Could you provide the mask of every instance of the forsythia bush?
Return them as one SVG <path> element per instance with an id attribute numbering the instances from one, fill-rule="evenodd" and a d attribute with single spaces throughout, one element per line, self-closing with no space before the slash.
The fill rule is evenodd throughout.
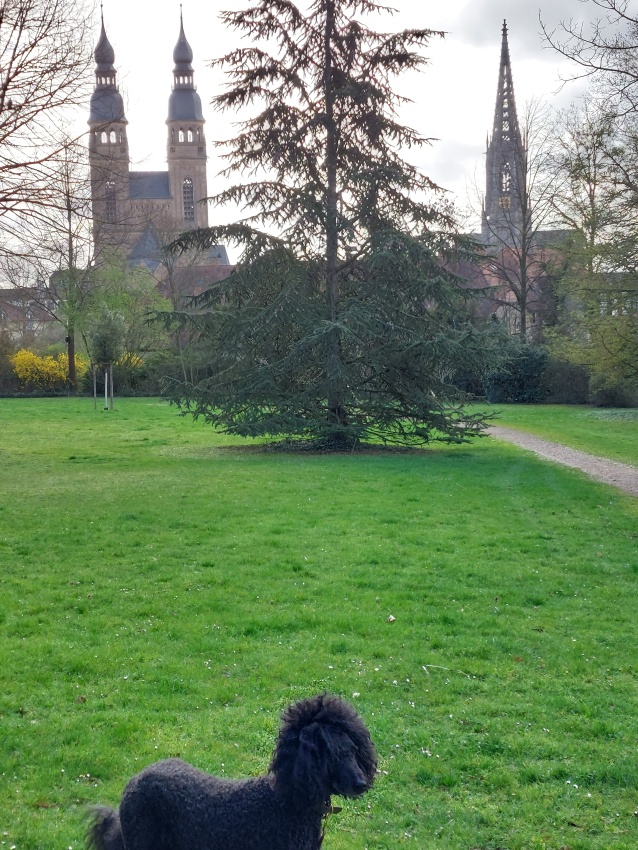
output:
<path id="1" fill-rule="evenodd" d="M 145 364 L 143 359 L 134 353 L 130 352 L 126 352 L 116 361 L 116 365 L 131 369 L 141 369 Z"/>
<path id="2" fill-rule="evenodd" d="M 19 380 L 24 387 L 35 387 L 41 389 L 50 389 L 63 388 L 68 378 L 68 358 L 67 354 L 61 354 L 54 358 L 49 355 L 42 357 L 26 349 L 21 349 L 14 355 L 10 359 L 14 371 Z M 76 355 L 75 359 L 76 371 L 78 380 L 85 374 L 89 367 L 87 359 L 81 355 Z"/>

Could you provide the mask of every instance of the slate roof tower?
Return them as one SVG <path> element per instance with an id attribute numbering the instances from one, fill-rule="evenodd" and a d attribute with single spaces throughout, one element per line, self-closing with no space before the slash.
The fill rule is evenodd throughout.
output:
<path id="1" fill-rule="evenodd" d="M 180 31 L 178 40 L 173 52 L 173 87 L 169 100 L 167 124 L 168 129 L 167 156 L 171 195 L 180 206 L 179 213 L 183 223 L 183 229 L 208 226 L 207 204 L 196 203 L 207 196 L 206 163 L 206 145 L 201 101 L 194 84 L 193 53 L 184 33 L 183 19 L 180 11 Z"/>
<path id="2" fill-rule="evenodd" d="M 131 171 L 123 100 L 117 86 L 114 51 L 107 37 L 102 16 L 100 37 L 94 53 L 96 82 L 91 100 L 89 120 L 89 155 L 91 175 L 95 252 L 98 257 L 109 251 L 123 252 L 132 264 L 143 263 L 152 268 L 158 265 L 161 244 L 186 230 L 208 226 L 208 210 L 206 204 L 197 203 L 207 197 L 205 122 L 200 98 L 194 85 L 193 52 L 185 36 L 182 15 L 180 10 L 180 32 L 173 53 L 173 84 L 168 103 L 167 134 L 167 169 L 162 171 Z M 227 262 L 225 250 L 218 245 L 219 260 Z"/>
<path id="3" fill-rule="evenodd" d="M 482 238 L 485 243 L 503 246 L 517 244 L 520 240 L 527 208 L 526 195 L 526 152 L 517 117 L 509 49 L 507 25 L 504 20 L 502 31 L 502 41 L 498 85 L 492 135 L 487 139 L 486 164 L 486 188 L 482 216 Z"/>
<path id="4" fill-rule="evenodd" d="M 128 201 L 129 165 L 129 151 L 126 130 L 127 124 L 122 97 L 118 89 L 114 50 L 107 37 L 102 15 L 100 37 L 94 53 L 95 63 L 95 87 L 90 101 L 89 128 L 89 157 L 91 177 L 92 205 L 95 241 L 117 243 L 119 238 L 117 234 L 118 226 L 124 218 Z"/>

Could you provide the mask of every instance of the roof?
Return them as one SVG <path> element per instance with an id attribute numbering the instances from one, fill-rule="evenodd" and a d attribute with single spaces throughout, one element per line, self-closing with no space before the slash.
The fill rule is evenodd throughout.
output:
<path id="1" fill-rule="evenodd" d="M 204 121 L 202 110 L 201 100 L 194 88 L 174 88 L 169 97 L 168 117 L 167 121 Z"/>
<path id="2" fill-rule="evenodd" d="M 214 263 L 210 265 L 196 265 L 184 267 L 178 267 L 174 271 L 170 287 L 167 280 L 158 282 L 158 289 L 166 298 L 177 293 L 184 298 L 188 299 L 194 296 L 200 295 L 214 284 L 226 279 L 235 269 L 234 265 Z"/>
<path id="3" fill-rule="evenodd" d="M 230 265 L 225 245 L 212 245 L 206 252 L 204 256 L 211 264 L 218 265 Z M 207 265 L 205 262 L 203 265 Z"/>
<path id="4" fill-rule="evenodd" d="M 155 271 L 159 265 L 161 260 L 161 245 L 153 225 L 149 222 L 146 226 L 142 234 L 131 250 L 128 256 L 128 260 L 131 265 L 146 265 L 151 271 Z"/>
<path id="5" fill-rule="evenodd" d="M 108 85 L 96 88 L 91 96 L 90 107 L 89 123 L 94 123 L 107 124 L 112 122 L 127 123 L 125 116 L 122 96 L 114 85 Z"/>
<path id="6" fill-rule="evenodd" d="M 160 171 L 138 172 L 131 171 L 129 183 L 129 197 L 132 199 L 166 199 L 170 198 L 169 178 L 168 171 Z"/>

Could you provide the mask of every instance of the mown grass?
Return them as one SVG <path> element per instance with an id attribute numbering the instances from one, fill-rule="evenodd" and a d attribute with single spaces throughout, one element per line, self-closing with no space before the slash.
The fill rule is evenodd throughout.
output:
<path id="1" fill-rule="evenodd" d="M 607 409 L 570 405 L 494 405 L 492 409 L 500 414 L 494 424 L 520 429 L 592 454 L 638 465 L 638 409 Z"/>
<path id="2" fill-rule="evenodd" d="M 276 455 L 256 453 L 181 417 L 162 403 L 144 399 L 118 402 L 114 413 L 94 412 L 88 400 L 1 400 L 0 607 L 0 840 L 17 850 L 81 847 L 85 806 L 98 802 L 116 804 L 125 781 L 142 766 L 176 753 L 204 769 L 231 776 L 254 775 L 267 767 L 281 708 L 289 701 L 325 689 L 351 698 L 370 726 L 383 770 L 373 791 L 332 819 L 324 846 L 333 850 L 387 850 L 401 846 L 442 850 L 635 848 L 638 837 L 637 584 L 638 508 L 632 498 L 494 441 L 424 453 L 353 456 Z"/>

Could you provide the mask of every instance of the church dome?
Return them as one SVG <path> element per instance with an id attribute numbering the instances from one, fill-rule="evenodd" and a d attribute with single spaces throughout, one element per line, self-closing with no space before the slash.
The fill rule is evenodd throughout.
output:
<path id="1" fill-rule="evenodd" d="M 123 100 L 119 91 L 113 85 L 108 87 L 96 88 L 91 96 L 90 107 L 89 123 L 94 123 L 105 124 L 113 122 L 126 123 Z"/>
<path id="2" fill-rule="evenodd" d="M 204 121 L 201 100 L 196 91 L 192 88 L 175 88 L 171 93 L 169 98 L 168 117 L 167 122 L 178 121 Z"/>

